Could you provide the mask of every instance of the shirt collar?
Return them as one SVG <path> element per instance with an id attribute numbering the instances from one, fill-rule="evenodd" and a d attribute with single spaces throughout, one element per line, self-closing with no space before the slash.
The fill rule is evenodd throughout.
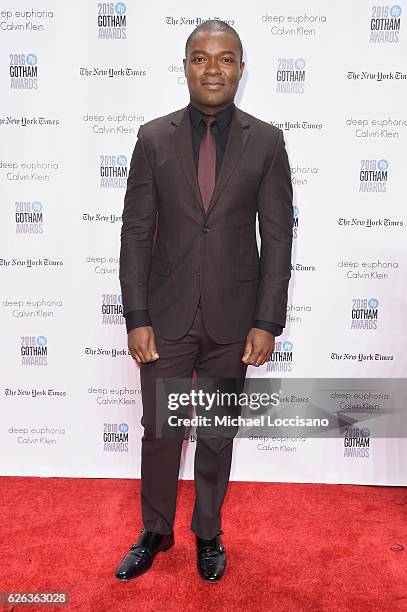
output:
<path id="1" fill-rule="evenodd" d="M 234 102 L 232 104 L 218 113 L 214 115 L 218 129 L 221 133 L 227 128 L 231 121 L 236 108 Z M 194 127 L 198 127 L 203 119 L 204 115 L 202 112 L 190 103 L 189 103 L 188 107 L 191 121 Z"/>

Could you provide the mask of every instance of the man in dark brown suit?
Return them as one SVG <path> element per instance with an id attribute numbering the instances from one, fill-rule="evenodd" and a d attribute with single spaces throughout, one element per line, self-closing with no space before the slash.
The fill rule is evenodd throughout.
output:
<path id="1" fill-rule="evenodd" d="M 150 568 L 157 553 L 174 545 L 173 532 L 182 438 L 165 438 L 156 436 L 156 379 L 201 377 L 245 380 L 247 365 L 260 366 L 267 361 L 274 349 L 274 337 L 282 333 L 286 317 L 287 292 L 290 276 L 293 214 L 291 176 L 282 131 L 236 108 L 233 102 L 244 68 L 240 38 L 235 30 L 222 21 L 206 21 L 193 31 L 187 40 L 184 67 L 190 94 L 190 104 L 185 108 L 147 123 L 140 128 L 131 162 L 124 205 L 120 262 L 120 277 L 130 353 L 140 366 L 144 433 L 142 441 L 141 492 L 143 527 L 140 537 L 118 567 L 116 577 L 121 580 L 135 578 Z M 196 534 L 199 573 L 207 582 L 219 581 L 224 572 L 227 557 L 221 541 L 221 508 L 228 485 L 234 439 L 198 437 L 194 465 L 196 496 L 191 528 Z M 256 217 L 258 213 L 261 241 L 260 258 L 256 240 Z"/>

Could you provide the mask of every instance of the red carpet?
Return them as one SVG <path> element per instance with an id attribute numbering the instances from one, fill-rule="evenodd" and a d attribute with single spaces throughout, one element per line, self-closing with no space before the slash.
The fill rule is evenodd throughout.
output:
<path id="1" fill-rule="evenodd" d="M 175 531 L 176 545 L 169 552 L 160 554 L 149 572 L 133 582 L 121 583 L 114 578 L 115 568 L 137 536 L 140 528 L 138 495 L 140 482 L 132 480 L 4 477 L 1 481 L 0 516 L 2 528 L 0 590 L 67 591 L 71 602 L 63 607 L 15 607 L 15 611 L 30 610 L 133 611 L 230 611 L 239 610 L 298 611 L 368 611 L 407 610 L 407 490 L 403 488 L 259 483 L 231 483 L 223 513 L 224 542 L 228 552 L 228 569 L 221 584 L 209 585 L 200 580 L 196 572 L 194 540 L 189 528 L 193 499 L 193 482 L 180 482 L 179 503 Z"/>

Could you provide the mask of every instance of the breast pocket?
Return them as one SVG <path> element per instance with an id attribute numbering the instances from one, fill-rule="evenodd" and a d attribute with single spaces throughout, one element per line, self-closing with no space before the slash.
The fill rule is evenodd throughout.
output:
<path id="1" fill-rule="evenodd" d="M 246 168 L 241 170 L 241 175 L 251 177 L 257 178 L 260 180 L 262 176 L 262 173 L 263 172 L 252 169 L 248 169 Z"/>
<path id="2" fill-rule="evenodd" d="M 261 180 L 263 173 L 263 161 L 256 155 L 250 156 L 246 150 L 246 154 L 242 157 L 240 165 L 240 171 L 243 175 L 256 177 Z"/>

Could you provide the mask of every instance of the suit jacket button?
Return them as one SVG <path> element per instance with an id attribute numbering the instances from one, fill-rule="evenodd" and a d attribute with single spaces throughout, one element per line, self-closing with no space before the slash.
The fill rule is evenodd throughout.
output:
<path id="1" fill-rule="evenodd" d="M 205 226 L 202 228 L 202 232 L 204 233 L 208 233 L 209 231 L 209 227 Z"/>

